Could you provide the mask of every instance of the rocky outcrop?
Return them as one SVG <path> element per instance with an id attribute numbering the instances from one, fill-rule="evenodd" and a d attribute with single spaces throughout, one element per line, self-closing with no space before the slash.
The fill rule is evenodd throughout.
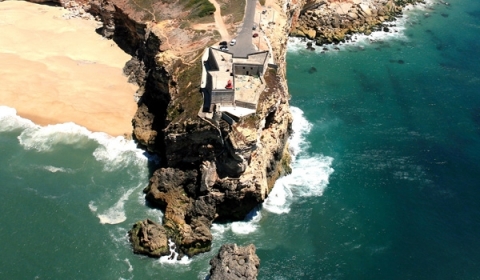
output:
<path id="1" fill-rule="evenodd" d="M 209 279 L 214 280 L 251 280 L 257 278 L 260 261 L 255 252 L 255 247 L 253 244 L 243 247 L 239 247 L 235 244 L 225 244 L 220 249 L 218 255 L 211 259 L 210 263 L 211 267 Z"/>
<path id="2" fill-rule="evenodd" d="M 155 257 L 168 253 L 167 239 L 173 240 L 180 253 L 191 256 L 210 250 L 212 241 L 211 224 L 218 220 L 240 220 L 267 198 L 276 179 L 289 171 L 289 154 L 287 148 L 287 140 L 291 132 L 292 120 L 288 104 L 288 90 L 285 79 L 286 32 L 290 27 L 290 20 L 274 26 L 280 30 L 281 38 L 272 39 L 272 49 L 278 65 L 277 69 L 269 69 L 265 78 L 266 90 L 261 94 L 256 114 L 240 118 L 230 125 L 217 114 L 211 121 L 197 115 L 203 104 L 203 98 L 199 88 L 201 73 L 201 56 L 203 49 L 213 43 L 214 31 L 208 31 L 199 33 L 184 27 L 185 13 L 178 2 L 159 2 L 143 7 L 144 2 L 124 0 L 92 0 L 81 3 L 81 7 L 104 24 L 97 31 L 104 36 L 113 40 L 133 57 L 123 69 L 130 81 L 138 84 L 138 109 L 132 121 L 134 138 L 147 150 L 161 155 L 161 165 L 153 174 L 145 191 L 147 201 L 165 210 L 163 225 L 158 225 L 149 220 L 136 223 L 129 233 L 135 252 Z"/>
<path id="3" fill-rule="evenodd" d="M 129 232 L 129 239 L 132 244 L 135 253 L 148 255 L 152 257 L 158 257 L 170 254 L 169 253 L 168 239 L 164 227 L 148 219 L 137 222 Z"/>
<path id="4" fill-rule="evenodd" d="M 363 33 L 368 35 L 374 30 L 381 30 L 380 25 L 385 22 L 393 20 L 395 16 L 399 15 L 405 5 L 424 1 L 422 0 L 354 0 L 352 1 L 323 1 L 305 6 L 296 24 L 291 32 L 291 36 L 305 37 L 315 41 L 317 45 L 322 45 L 328 43 L 337 43 L 346 40 L 353 33 Z M 388 26 L 384 31 L 389 32 Z"/>

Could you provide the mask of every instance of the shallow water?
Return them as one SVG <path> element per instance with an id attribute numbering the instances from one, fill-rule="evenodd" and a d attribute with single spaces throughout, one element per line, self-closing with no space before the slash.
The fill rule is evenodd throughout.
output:
<path id="1" fill-rule="evenodd" d="M 480 243 L 477 237 L 480 230 L 480 219 L 478 162 L 480 158 L 480 97 L 478 93 L 480 82 L 480 3 L 462 0 L 447 6 L 438 4 L 408 13 L 397 33 L 389 36 L 378 34 L 374 42 L 367 40 L 333 50 L 332 46 L 324 53 L 303 50 L 303 46 L 293 44 L 288 55 L 288 79 L 295 122 L 291 148 L 294 154 L 293 173 L 279 180 L 267 202 L 244 222 L 216 225 L 212 229 L 215 238 L 212 251 L 187 261 L 173 263 L 134 255 L 128 243 L 126 233 L 133 223 L 147 217 L 161 222 L 162 212 L 146 207 L 142 192 L 147 183 L 149 168 L 157 160 L 137 149 L 133 142 L 89 132 L 73 123 L 41 128 L 17 117 L 11 109 L 0 106 L 0 208 L 1 214 L 0 239 L 5 241 L 0 254 L 0 277 L 6 279 L 56 278 L 141 279 L 160 277 L 166 279 L 203 279 L 209 272 L 209 260 L 224 242 L 255 243 L 261 262 L 259 279 L 470 279 L 479 277 Z"/>

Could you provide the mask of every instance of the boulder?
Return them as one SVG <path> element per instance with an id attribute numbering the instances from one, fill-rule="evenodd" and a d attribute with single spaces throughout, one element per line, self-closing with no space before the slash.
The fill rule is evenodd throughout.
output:
<path id="1" fill-rule="evenodd" d="M 372 11 L 371 10 L 367 4 L 360 4 L 358 5 L 361 10 L 366 16 L 370 16 L 372 15 Z"/>
<path id="2" fill-rule="evenodd" d="M 220 249 L 218 255 L 211 259 L 210 263 L 211 267 L 210 272 L 210 279 L 213 280 L 236 280 L 234 279 L 251 280 L 257 278 L 260 261 L 255 252 L 256 248 L 253 244 L 243 247 L 239 247 L 235 244 L 224 244 Z"/>
<path id="3" fill-rule="evenodd" d="M 153 257 L 158 257 L 170 254 L 169 253 L 168 238 L 164 227 L 154 222 L 149 219 L 145 219 L 147 220 L 140 221 L 133 225 L 133 228 L 128 232 L 130 241 L 133 247 L 133 252 L 139 254 L 144 254 Z"/>
<path id="4" fill-rule="evenodd" d="M 305 33 L 307 37 L 307 38 L 312 39 L 314 39 L 316 36 L 316 31 L 314 29 L 310 29 Z"/>

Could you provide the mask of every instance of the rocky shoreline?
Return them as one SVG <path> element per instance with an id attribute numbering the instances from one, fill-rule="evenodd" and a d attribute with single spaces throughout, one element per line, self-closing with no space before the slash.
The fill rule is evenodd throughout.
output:
<path id="1" fill-rule="evenodd" d="M 251 211 L 266 199 L 277 178 L 289 172 L 290 157 L 287 142 L 291 132 L 292 117 L 289 108 L 285 59 L 288 35 L 304 37 L 315 41 L 317 45 L 341 42 L 354 32 L 367 34 L 380 24 L 397 16 L 405 5 L 418 2 L 414 0 L 355 0 L 348 2 L 322 2 L 306 4 L 302 1 L 291 1 L 287 4 L 274 2 L 277 8 L 276 22 L 268 22 L 268 36 L 262 28 L 277 66 L 269 69 L 264 78 L 266 87 L 260 98 L 255 115 L 240 118 L 232 124 L 215 117 L 210 121 L 197 116 L 203 102 L 199 86 L 201 70 L 201 55 L 204 48 L 216 42 L 214 32 L 196 32 L 184 27 L 185 19 L 180 19 L 189 12 L 177 7 L 177 3 L 163 3 L 151 6 L 147 13 L 128 1 L 115 0 L 57 1 L 71 12 L 66 17 L 94 18 L 102 23 L 97 31 L 105 37 L 113 40 L 128 53 L 132 55 L 132 59 L 125 65 L 124 72 L 131 82 L 138 84 L 138 109 L 132 121 L 134 138 L 148 151 L 159 155 L 162 160 L 160 166 L 156 166 L 148 185 L 144 190 L 146 199 L 154 207 L 161 208 L 165 213 L 162 225 L 146 220 L 137 222 L 128 233 L 135 253 L 156 257 L 168 255 L 170 251 L 169 239 L 179 251 L 178 258 L 194 255 L 211 250 L 212 238 L 210 227 L 214 221 L 242 220 Z M 164 14 L 169 9 L 177 13 Z M 37 3 L 45 2 L 41 0 L 31 0 Z M 389 32 L 386 26 L 383 31 Z"/>
<path id="2" fill-rule="evenodd" d="M 253 244 L 244 247 L 240 247 L 235 244 L 225 244 L 221 246 L 218 254 L 210 260 L 211 267 L 210 272 L 210 280 L 232 280 L 237 279 L 252 280 L 257 278 L 259 266 L 260 266 L 260 260 L 255 252 L 257 250 Z"/>
<path id="3" fill-rule="evenodd" d="M 290 157 L 287 142 L 291 132 L 292 119 L 288 103 L 289 96 L 285 75 L 285 60 L 287 36 L 292 16 L 285 13 L 276 16 L 283 22 L 271 25 L 272 54 L 276 59 L 276 67 L 268 70 L 264 78 L 266 86 L 261 94 L 255 115 L 239 118 L 233 125 L 221 119 L 206 120 L 197 115 L 203 102 L 200 90 L 202 49 L 216 43 L 215 32 L 197 32 L 185 27 L 182 17 L 187 11 L 177 8 L 178 3 L 164 3 L 160 6 L 153 5 L 149 14 L 139 10 L 128 1 L 112 1 L 100 0 L 69 2 L 61 1 L 57 3 L 69 9 L 68 17 L 84 17 L 84 10 L 103 23 L 96 31 L 116 43 L 133 57 L 123 69 L 130 81 L 138 84 L 138 109 L 132 121 L 134 139 L 149 152 L 158 154 L 161 158 L 161 166 L 156 166 L 149 183 L 144 191 L 151 206 L 161 208 L 165 213 L 162 225 L 146 220 L 137 222 L 129 232 L 134 252 L 154 257 L 158 257 L 169 254 L 169 241 L 173 242 L 178 252 L 178 260 L 185 255 L 191 256 L 211 250 L 212 238 L 210 227 L 214 221 L 242 220 L 251 211 L 266 199 L 277 178 L 289 172 Z M 168 8 L 178 14 L 162 14 Z"/>
<path id="4" fill-rule="evenodd" d="M 304 37 L 314 41 L 316 45 L 320 46 L 326 44 L 342 42 L 351 39 L 352 35 L 356 33 L 362 33 L 368 36 L 373 31 L 382 30 L 385 32 L 393 32 L 387 22 L 392 21 L 401 14 L 405 6 L 425 2 L 422 0 L 354 0 L 350 1 L 322 1 L 306 5 L 301 12 L 297 23 L 290 34 L 291 36 Z"/>

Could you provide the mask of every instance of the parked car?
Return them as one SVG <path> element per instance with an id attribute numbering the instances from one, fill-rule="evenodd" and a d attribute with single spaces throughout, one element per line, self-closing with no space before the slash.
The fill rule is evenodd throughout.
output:
<path id="1" fill-rule="evenodd" d="M 253 33 L 253 38 L 254 38 L 258 37 L 258 33 Z"/>
<path id="2" fill-rule="evenodd" d="M 254 30 L 258 29 L 257 28 L 257 25 L 255 23 L 252 28 Z"/>
<path id="3" fill-rule="evenodd" d="M 266 10 L 264 10 L 263 9 L 262 14 L 264 14 L 268 11 Z"/>
<path id="4" fill-rule="evenodd" d="M 223 45 L 221 47 L 220 45 L 220 50 L 224 51 L 228 51 L 228 47 Z"/>
<path id="5" fill-rule="evenodd" d="M 230 43 L 231 46 L 234 46 L 236 43 L 236 39 L 232 39 Z"/>

